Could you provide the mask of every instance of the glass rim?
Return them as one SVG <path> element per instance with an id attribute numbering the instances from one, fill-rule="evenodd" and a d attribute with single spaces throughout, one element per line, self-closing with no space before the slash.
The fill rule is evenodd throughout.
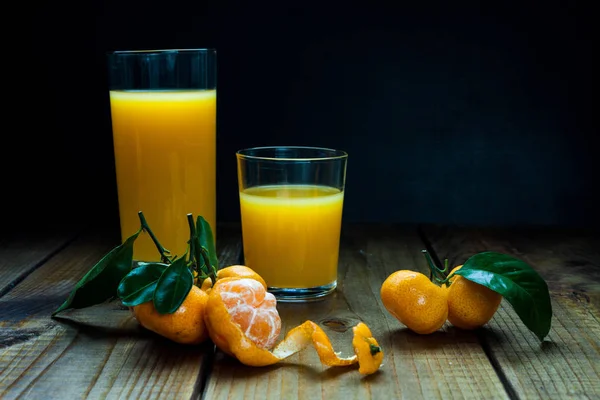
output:
<path id="1" fill-rule="evenodd" d="M 109 51 L 105 53 L 108 55 L 127 55 L 150 54 L 155 54 L 178 53 L 183 53 L 206 52 L 211 52 L 216 53 L 216 48 L 174 48 L 172 49 L 148 49 L 126 50 L 119 50 Z"/>
<path id="2" fill-rule="evenodd" d="M 260 147 L 255 147 L 247 148 L 236 151 L 236 155 L 239 159 L 271 161 L 323 161 L 340 159 L 344 159 L 348 157 L 347 151 L 323 147 L 305 146 L 262 146 Z M 260 151 L 277 150 L 275 149 L 298 150 L 305 150 L 326 152 L 332 155 L 321 156 L 293 157 L 281 157 L 265 156 L 245 154 L 245 152 L 256 151 Z"/>

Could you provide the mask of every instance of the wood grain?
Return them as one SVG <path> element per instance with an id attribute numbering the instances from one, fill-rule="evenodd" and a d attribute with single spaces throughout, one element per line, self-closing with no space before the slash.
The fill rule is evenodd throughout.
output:
<path id="1" fill-rule="evenodd" d="M 7 399 L 20 397 L 41 398 L 171 398 L 179 399 L 197 397 L 202 390 L 203 379 L 197 379 L 206 374 L 206 365 L 212 359 L 213 346 L 209 344 L 202 346 L 184 346 L 173 343 L 139 327 L 129 311 L 112 302 L 83 310 L 67 312 L 60 321 L 51 319 L 50 314 L 64 300 L 76 281 L 117 243 L 94 237 L 80 238 L 45 263 L 0 300 L 0 398 Z M 231 263 L 238 259 L 240 246 L 238 230 L 220 229 L 218 233 L 221 262 Z"/>
<path id="2" fill-rule="evenodd" d="M 263 368 L 246 367 L 218 351 L 209 343 L 202 346 L 184 346 L 173 343 L 139 327 L 128 310 L 113 302 L 85 309 L 63 312 L 60 320 L 50 319 L 50 313 L 64 300 L 76 281 L 117 242 L 101 237 L 83 236 L 62 249 L 44 241 L 29 254 L 27 246 L 15 242 L 0 248 L 0 256 L 9 254 L 29 271 L 0 300 L 0 398 L 205 398 L 209 399 L 298 398 L 344 399 L 433 398 L 600 398 L 600 317 L 598 309 L 600 248 L 597 236 L 581 233 L 564 234 L 547 231 L 508 231 L 428 227 L 422 230 L 425 244 L 415 230 L 383 225 L 345 226 L 341 243 L 338 288 L 332 296 L 314 303 L 278 305 L 284 325 L 282 334 L 308 319 L 318 322 L 331 337 L 334 347 L 343 355 L 351 355 L 351 327 L 361 320 L 368 324 L 385 352 L 384 362 L 380 371 L 368 377 L 361 376 L 355 368 L 328 368 L 322 366 L 314 350 L 309 348 L 275 366 Z M 536 268 L 549 283 L 554 311 L 553 326 L 547 341 L 540 343 L 522 324 L 506 302 L 486 327 L 476 331 L 461 331 L 447 324 L 436 334 L 420 336 L 408 330 L 384 309 L 379 294 L 380 285 L 388 275 L 400 268 L 428 272 L 421 250 L 426 243 L 431 246 L 439 258 L 448 258 L 453 265 L 463 262 L 468 256 L 483 250 L 501 251 L 522 258 Z M 221 265 L 238 264 L 241 245 L 239 225 L 220 226 L 218 234 Z"/>
<path id="3" fill-rule="evenodd" d="M 8 238 L 0 236 L 0 297 L 7 293 L 33 271 L 71 242 L 75 237 L 76 233 L 56 233 L 50 236 L 39 235 L 27 237 L 21 235 Z"/>
<path id="4" fill-rule="evenodd" d="M 469 228 L 427 226 L 422 230 L 439 259 L 448 258 L 451 265 L 461 264 L 470 256 L 478 252 L 488 250 L 506 253 L 522 259 L 530 264 L 547 280 L 551 293 L 553 312 L 552 328 L 547 339 L 542 343 L 526 329 L 510 305 L 504 300 L 495 316 L 486 327 L 478 332 L 499 372 L 506 380 L 509 392 L 513 392 L 517 398 L 600 398 L 600 313 L 598 308 L 600 291 L 600 241 L 598 236 L 589 233 L 546 230 L 473 229 Z"/>
<path id="5" fill-rule="evenodd" d="M 414 230 L 398 230 L 385 226 L 363 227 L 355 226 L 344 230 L 341 248 L 337 290 L 333 295 L 322 301 L 303 304 L 278 303 L 278 307 L 284 324 L 283 333 L 308 319 L 318 322 L 329 335 L 335 348 L 344 355 L 351 355 L 351 327 L 360 321 L 366 322 L 382 345 L 385 355 L 382 368 L 375 374 L 363 378 L 355 368 L 328 368 L 322 366 L 314 350 L 309 348 L 273 366 L 265 368 L 246 367 L 218 352 L 206 387 L 205 398 L 210 399 L 308 398 L 312 399 L 463 398 L 508 398 L 503 386 L 474 334 L 459 334 L 449 329 L 432 335 L 422 336 L 411 333 L 385 310 L 380 300 L 379 290 L 382 282 L 393 271 L 404 268 L 426 271 L 425 261 L 421 252 L 423 245 Z"/>

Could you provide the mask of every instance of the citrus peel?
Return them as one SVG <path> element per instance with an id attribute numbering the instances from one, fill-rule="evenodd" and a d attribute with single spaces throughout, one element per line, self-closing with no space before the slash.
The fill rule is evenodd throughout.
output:
<path id="1" fill-rule="evenodd" d="M 238 291 L 244 291 L 243 286 L 251 285 L 247 278 L 228 277 L 217 280 L 209 294 L 206 310 L 205 319 L 209 334 L 215 345 L 225 353 L 236 358 L 243 364 L 250 366 L 266 366 L 275 364 L 299 352 L 312 344 L 316 351 L 323 365 L 333 367 L 348 366 L 358 363 L 360 374 L 371 374 L 378 370 L 383 358 L 383 352 L 366 324 L 360 322 L 353 329 L 353 347 L 355 355 L 343 359 L 336 353 L 327 334 L 315 323 L 309 320 L 290 330 L 282 341 L 271 350 L 269 346 L 260 346 L 246 334 L 240 324 L 235 322 L 226 303 L 230 302 L 231 296 L 228 292 L 235 286 Z M 263 289 L 261 285 L 252 285 L 252 291 Z M 263 296 L 255 293 L 251 296 Z"/>
<path id="2" fill-rule="evenodd" d="M 200 283 L 198 285 L 202 290 L 208 293 L 209 292 L 216 281 L 223 278 L 233 277 L 246 278 L 254 279 L 261 283 L 266 290 L 267 286 L 266 283 L 262 277 L 250 268 L 243 265 L 232 265 L 227 267 L 220 269 L 216 272 L 215 282 L 209 277 L 205 279 Z"/>

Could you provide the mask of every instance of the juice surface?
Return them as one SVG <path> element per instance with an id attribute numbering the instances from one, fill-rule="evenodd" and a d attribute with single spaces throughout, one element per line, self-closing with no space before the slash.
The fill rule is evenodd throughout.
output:
<path id="1" fill-rule="evenodd" d="M 200 214 L 208 221 L 215 233 L 216 213 L 216 90 L 185 91 L 110 91 L 110 100 L 121 229 L 123 240 L 138 230 L 140 225 L 138 211 L 143 212 L 153 232 L 164 247 L 170 250 L 172 254 L 182 255 L 186 250 L 189 237 L 189 227 L 186 215 L 192 212 L 195 220 Z M 159 254 L 149 236 L 144 232 L 136 241 L 134 247 L 134 259 L 146 261 L 159 260 Z"/>
<path id="2" fill-rule="evenodd" d="M 289 185 L 256 187 L 240 192 L 240 197 L 245 263 L 263 277 L 269 287 L 286 288 L 310 288 L 329 284 L 337 280 L 340 232 L 343 206 L 343 193 L 337 189 L 323 186 Z"/>

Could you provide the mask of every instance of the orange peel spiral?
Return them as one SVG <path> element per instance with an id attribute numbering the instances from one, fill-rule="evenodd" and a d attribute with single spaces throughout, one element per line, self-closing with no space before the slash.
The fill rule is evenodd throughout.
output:
<path id="1" fill-rule="evenodd" d="M 358 363 L 360 374 L 372 374 L 379 369 L 384 355 L 382 350 L 367 325 L 361 322 L 353 327 L 353 339 L 352 343 L 355 355 L 342 359 L 335 351 L 327 334 L 315 323 L 309 320 L 290 330 L 282 341 L 275 345 L 272 350 L 259 346 L 245 334 L 240 325 L 233 320 L 221 294 L 231 289 L 232 284 L 242 287 L 250 283 L 243 281 L 248 278 L 227 277 L 218 280 L 213 287 L 209 294 L 206 310 L 205 319 L 209 334 L 215 345 L 225 353 L 236 358 L 243 364 L 250 366 L 266 366 L 275 364 L 312 345 L 316 351 L 323 365 L 331 367 L 349 366 Z"/>

